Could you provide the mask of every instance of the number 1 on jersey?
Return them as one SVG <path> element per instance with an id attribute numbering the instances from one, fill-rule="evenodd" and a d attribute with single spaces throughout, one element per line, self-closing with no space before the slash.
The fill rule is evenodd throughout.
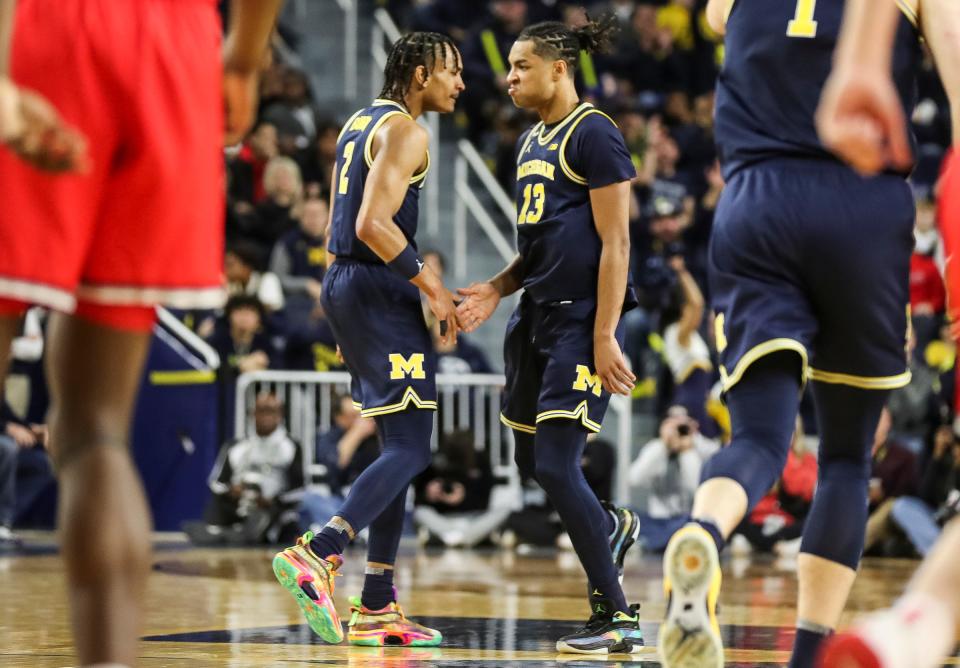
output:
<path id="1" fill-rule="evenodd" d="M 789 21 L 786 33 L 788 37 L 799 38 L 812 38 L 816 37 L 818 24 L 814 19 L 816 0 L 797 0 L 796 11 L 793 19 Z"/>
<path id="2" fill-rule="evenodd" d="M 343 157 L 344 161 L 340 172 L 338 184 L 338 194 L 343 195 L 347 194 L 349 185 L 349 178 L 347 174 L 353 158 L 355 149 L 356 141 L 352 141 L 344 146 Z"/>

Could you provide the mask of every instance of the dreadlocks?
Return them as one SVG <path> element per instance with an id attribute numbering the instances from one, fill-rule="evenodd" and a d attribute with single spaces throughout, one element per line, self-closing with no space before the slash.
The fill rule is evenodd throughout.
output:
<path id="1" fill-rule="evenodd" d="M 430 74 L 438 63 L 443 67 L 448 53 L 453 53 L 459 62 L 459 55 L 453 40 L 445 35 L 433 32 L 413 32 L 402 37 L 393 45 L 385 67 L 385 82 L 379 98 L 402 102 L 410 87 L 416 67 L 423 66 Z"/>
<path id="2" fill-rule="evenodd" d="M 607 51 L 611 45 L 612 36 L 617 31 L 617 20 L 613 14 L 607 14 L 596 20 L 590 20 L 581 27 L 572 28 L 563 23 L 550 21 L 539 23 L 524 29 L 516 41 L 529 40 L 535 42 L 534 53 L 545 58 L 565 61 L 572 72 L 577 66 L 581 50 L 590 53 Z"/>

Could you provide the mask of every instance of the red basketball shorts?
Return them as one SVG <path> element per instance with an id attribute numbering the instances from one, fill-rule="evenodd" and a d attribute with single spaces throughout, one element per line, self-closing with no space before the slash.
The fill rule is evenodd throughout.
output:
<path id="1" fill-rule="evenodd" d="M 165 304 L 180 308 L 212 308 L 222 303 L 221 277 L 224 215 L 223 120 L 220 54 L 221 36 L 220 23 L 214 0 L 19 0 L 10 66 L 15 83 L 44 95 L 88 139 L 92 168 L 82 175 L 50 175 L 28 166 L 0 146 L 0 299 L 10 302 L 36 303 L 67 312 L 91 313 L 97 319 L 111 311 Z"/>

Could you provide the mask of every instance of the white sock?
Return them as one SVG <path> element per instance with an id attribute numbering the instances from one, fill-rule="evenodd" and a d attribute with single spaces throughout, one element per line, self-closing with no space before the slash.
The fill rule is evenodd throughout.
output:
<path id="1" fill-rule="evenodd" d="M 950 607 L 938 599 L 929 595 L 912 593 L 902 597 L 892 609 L 871 615 L 858 628 L 865 639 L 876 652 L 883 668 L 935 668 L 942 665 L 945 658 L 952 652 L 955 642 L 955 623 Z"/>

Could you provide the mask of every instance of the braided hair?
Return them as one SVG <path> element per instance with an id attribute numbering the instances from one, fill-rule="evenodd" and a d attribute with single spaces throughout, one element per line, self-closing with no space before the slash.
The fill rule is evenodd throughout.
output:
<path id="1" fill-rule="evenodd" d="M 612 13 L 601 16 L 598 20 L 590 20 L 582 26 L 573 28 L 563 23 L 552 21 L 542 22 L 525 28 L 518 37 L 517 41 L 529 40 L 534 42 L 534 53 L 546 59 L 565 61 L 570 71 L 574 71 L 578 64 L 581 51 L 591 53 L 608 51 L 612 43 L 612 38 L 618 27 L 617 18 Z"/>
<path id="2" fill-rule="evenodd" d="M 444 67 L 448 53 L 453 53 L 459 65 L 460 61 L 459 53 L 451 37 L 433 32 L 412 32 L 400 38 L 393 46 L 388 57 L 384 72 L 385 81 L 379 97 L 403 103 L 404 97 L 409 91 L 413 76 L 418 67 L 423 66 L 430 74 L 438 64 Z"/>

